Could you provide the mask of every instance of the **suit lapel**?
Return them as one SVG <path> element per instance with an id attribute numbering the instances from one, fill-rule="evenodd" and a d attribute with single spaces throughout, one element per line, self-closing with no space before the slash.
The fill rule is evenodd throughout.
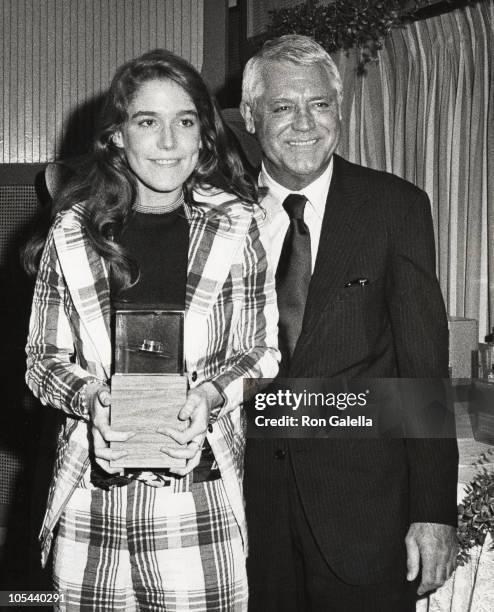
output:
<path id="1" fill-rule="evenodd" d="M 230 271 L 232 263 L 243 242 L 252 218 L 239 210 L 240 203 L 227 194 L 208 195 L 195 193 L 195 206 L 186 206 L 186 212 L 189 223 L 189 252 L 186 303 L 187 311 L 203 315 L 212 307 Z M 221 206 L 223 210 L 217 210 Z"/>
<path id="2" fill-rule="evenodd" d="M 62 221 L 61 226 L 55 229 L 54 236 L 60 263 L 71 298 L 80 320 L 80 326 L 84 328 L 96 355 L 95 360 L 101 364 L 108 379 L 109 379 L 111 364 L 110 315 L 110 295 L 107 271 L 102 259 L 93 249 L 87 249 L 86 241 L 81 231 L 80 223 L 71 211 Z"/>
<path id="3" fill-rule="evenodd" d="M 303 324 L 303 333 L 297 344 L 292 362 L 297 362 L 297 356 L 310 342 L 312 334 L 317 333 L 318 322 L 326 309 L 331 307 L 337 293 L 348 280 L 348 270 L 354 255 L 366 232 L 366 225 L 362 222 L 361 207 L 366 203 L 367 197 L 364 187 L 352 176 L 350 163 L 335 155 L 333 175 L 328 195 L 322 224 L 320 240 L 314 270 L 309 288 Z"/>
<path id="4" fill-rule="evenodd" d="M 225 201 L 217 202 L 214 195 L 200 200 L 195 193 L 195 204 L 185 208 L 190 225 L 189 236 L 189 258 L 187 282 L 184 346 L 187 368 L 190 372 L 198 366 L 211 351 L 211 347 L 216 341 L 215 325 L 222 322 L 210 318 L 210 313 L 216 303 L 221 303 L 219 296 L 237 255 L 242 246 L 250 224 L 251 216 L 246 213 L 242 204 L 235 200 L 229 204 Z M 221 318 L 225 315 L 221 306 L 214 315 Z M 221 211 L 214 210 L 223 204 Z M 222 199 L 227 200 L 224 193 Z"/>

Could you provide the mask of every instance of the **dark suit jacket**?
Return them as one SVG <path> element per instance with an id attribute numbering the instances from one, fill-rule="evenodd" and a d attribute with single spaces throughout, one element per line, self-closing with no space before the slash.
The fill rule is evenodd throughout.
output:
<path id="1" fill-rule="evenodd" d="M 300 378 L 361 377 L 448 378 L 448 334 L 446 314 L 435 272 L 434 236 L 429 201 L 424 192 L 398 177 L 352 164 L 335 155 L 333 177 L 328 196 L 314 272 L 311 280 L 302 329 L 287 376 Z M 344 580 L 353 584 L 368 584 L 404 575 L 406 559 L 404 539 L 411 522 L 434 522 L 456 525 L 457 447 L 455 440 L 359 440 L 297 439 L 288 442 L 297 485 L 308 521 L 324 555 L 333 570 Z M 276 444 L 268 440 L 248 440 L 246 460 L 246 498 L 251 545 L 268 547 L 269 543 L 256 543 L 257 527 L 272 517 L 276 502 L 269 476 Z M 360 277 L 369 279 L 369 285 L 344 288 L 345 283 Z"/>

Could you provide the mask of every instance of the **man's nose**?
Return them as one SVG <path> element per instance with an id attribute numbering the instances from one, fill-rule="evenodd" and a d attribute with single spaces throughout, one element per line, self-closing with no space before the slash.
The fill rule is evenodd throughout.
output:
<path id="1" fill-rule="evenodd" d="M 170 149 L 174 148 L 175 144 L 175 136 L 173 130 L 171 126 L 164 125 L 160 131 L 157 145 L 161 149 Z"/>
<path id="2" fill-rule="evenodd" d="M 311 113 L 309 109 L 303 108 L 297 108 L 293 123 L 293 129 L 300 131 L 307 131 L 313 128 L 315 124 L 314 120 Z"/>

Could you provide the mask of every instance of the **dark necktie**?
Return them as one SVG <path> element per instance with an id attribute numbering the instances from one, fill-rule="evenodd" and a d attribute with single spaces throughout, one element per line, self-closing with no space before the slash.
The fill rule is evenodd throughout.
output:
<path id="1" fill-rule="evenodd" d="M 285 237 L 276 274 L 276 285 L 279 313 L 279 345 L 282 356 L 280 368 L 281 376 L 286 372 L 302 327 L 302 323 L 311 275 L 311 251 L 309 230 L 303 219 L 305 207 L 307 200 L 304 196 L 297 194 L 290 194 L 282 204 L 290 219 L 290 224 Z"/>

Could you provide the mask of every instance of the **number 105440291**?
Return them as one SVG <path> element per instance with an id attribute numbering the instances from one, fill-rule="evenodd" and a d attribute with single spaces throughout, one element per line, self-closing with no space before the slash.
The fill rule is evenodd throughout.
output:
<path id="1" fill-rule="evenodd" d="M 11 606 L 51 606 L 55 604 L 64 602 L 64 597 L 63 593 L 59 593 L 48 591 L 0 591 L 0 606 L 6 605 Z"/>

